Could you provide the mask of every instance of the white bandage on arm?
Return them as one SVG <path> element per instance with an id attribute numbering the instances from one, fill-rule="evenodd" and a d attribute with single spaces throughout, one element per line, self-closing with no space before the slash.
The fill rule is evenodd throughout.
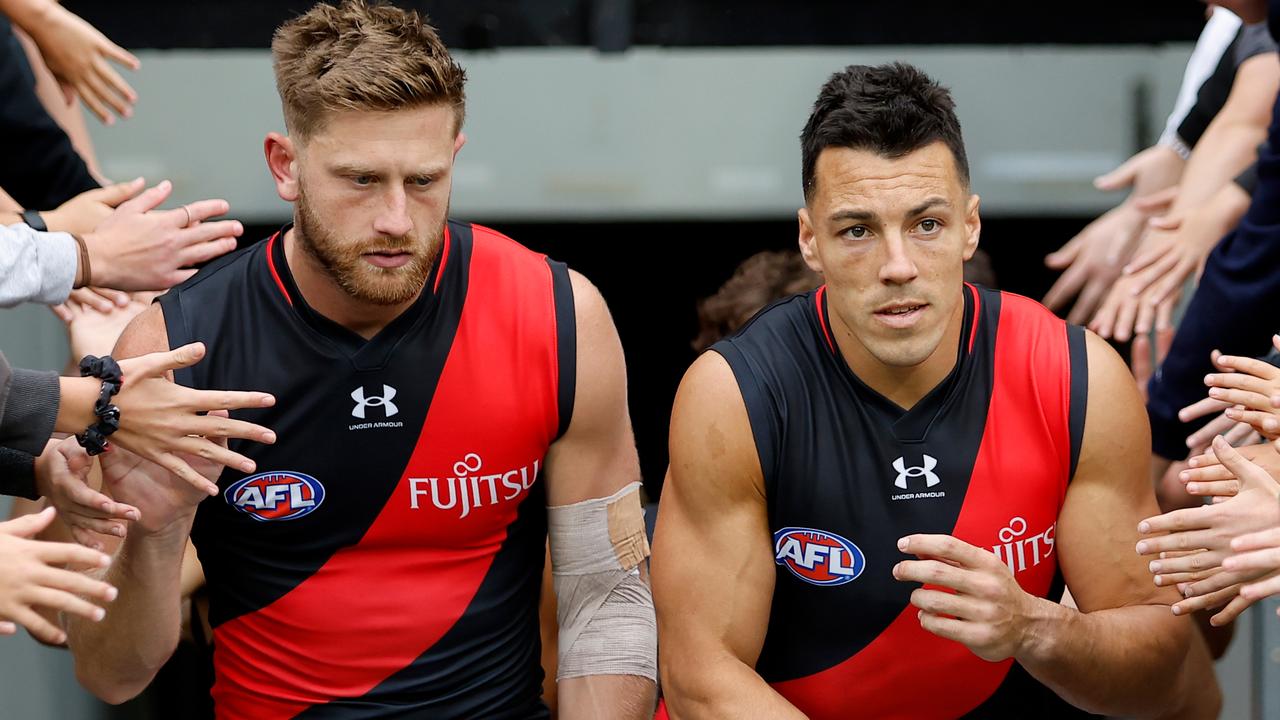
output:
<path id="1" fill-rule="evenodd" d="M 548 525 L 559 628 L 558 680 L 591 675 L 638 675 L 657 681 L 657 637 L 653 601 L 647 582 L 641 577 L 640 566 L 649 553 L 637 481 L 611 496 L 548 509 Z"/>

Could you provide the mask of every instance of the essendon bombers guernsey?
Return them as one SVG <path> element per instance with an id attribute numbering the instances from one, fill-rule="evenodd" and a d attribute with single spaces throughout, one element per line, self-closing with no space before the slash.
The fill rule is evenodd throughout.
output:
<path id="1" fill-rule="evenodd" d="M 282 233 L 212 265 L 161 299 L 170 347 L 203 340 L 209 351 L 202 363 L 177 373 L 177 382 L 197 388 L 259 390 L 275 394 L 275 407 L 233 414 L 277 431 L 277 444 L 233 443 L 233 449 L 257 461 L 253 476 L 226 468 L 218 481 L 220 494 L 199 504 L 192 535 L 208 582 L 214 651 L 216 714 L 221 718 L 543 718 L 538 607 L 546 534 L 543 458 L 571 418 L 576 346 L 568 269 L 484 227 L 450 221 L 441 255 L 419 300 L 368 342 L 307 307 L 285 263 Z"/>
<path id="2" fill-rule="evenodd" d="M 1058 601 L 1063 591 L 1054 532 L 1081 443 L 1087 392 L 1085 335 L 1025 297 L 965 285 L 963 327 L 957 362 L 949 377 L 909 410 L 904 410 L 859 381 L 840 354 L 828 319 L 825 288 L 775 303 L 734 336 L 713 346 L 729 363 L 743 396 L 763 472 L 777 574 L 770 619 L 756 671 L 779 693 L 814 720 L 890 718 L 917 720 L 953 718 L 1051 718 L 1084 716 L 1010 660 L 991 664 L 959 644 L 924 631 L 908 596 L 916 586 L 892 578 L 893 565 L 909 558 L 895 547 L 899 538 L 914 533 L 947 534 L 996 554 L 1027 593 Z"/>

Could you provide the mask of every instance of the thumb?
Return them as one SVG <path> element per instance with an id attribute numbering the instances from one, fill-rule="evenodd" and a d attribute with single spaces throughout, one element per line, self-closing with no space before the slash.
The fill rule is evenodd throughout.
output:
<path id="1" fill-rule="evenodd" d="M 165 180 L 152 187 L 147 189 L 131 199 L 119 205 L 118 210 L 133 213 L 144 213 L 154 209 L 164 202 L 170 196 L 172 189 L 171 181 Z"/>
<path id="2" fill-rule="evenodd" d="M 204 343 L 197 342 L 188 344 L 172 350 L 151 353 L 127 360 L 122 362 L 123 379 L 126 388 L 131 377 L 163 377 L 167 372 L 192 365 L 202 359 L 205 353 Z"/>
<path id="3" fill-rule="evenodd" d="M 13 536 L 30 539 L 49 526 L 55 516 L 56 511 L 52 505 L 37 513 L 29 514 L 15 519 L 0 523 L 0 532 Z"/>
<path id="4" fill-rule="evenodd" d="M 1094 179 L 1094 187 L 1100 190 L 1109 192 L 1125 188 L 1133 184 L 1137 173 L 1137 163 L 1135 158 L 1131 157 L 1114 170 Z"/>
<path id="5" fill-rule="evenodd" d="M 86 195 L 92 194 L 94 200 L 113 208 L 135 196 L 144 186 L 143 178 L 139 177 L 131 181 L 119 183 L 95 190 L 89 191 Z"/>
<path id="6" fill-rule="evenodd" d="M 77 442 L 73 442 L 69 441 L 60 442 L 56 449 L 65 459 L 69 470 L 81 480 L 85 480 L 88 473 L 93 464 L 93 459 Z"/>
<path id="7" fill-rule="evenodd" d="M 1240 479 L 1242 486 L 1257 485 L 1270 478 L 1266 471 L 1247 459 L 1228 443 L 1221 435 L 1214 439 L 1213 444 L 1214 453 L 1222 464 L 1236 477 Z"/>

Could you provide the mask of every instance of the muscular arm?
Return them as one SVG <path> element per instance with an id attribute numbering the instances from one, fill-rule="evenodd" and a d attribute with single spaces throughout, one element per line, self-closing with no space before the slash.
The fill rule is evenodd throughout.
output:
<path id="1" fill-rule="evenodd" d="M 658 612 L 660 661 L 665 698 L 673 718 L 801 718 L 805 717 L 765 683 L 754 669 L 765 637 L 774 585 L 774 566 L 762 476 L 743 400 L 728 364 L 717 353 L 705 353 L 689 370 L 676 397 L 670 432 L 670 460 L 654 547 L 654 594 Z"/>
<path id="2" fill-rule="evenodd" d="M 1158 513 L 1146 468 L 1149 437 L 1141 400 L 1123 362 L 1106 343 L 1090 333 L 1088 337 L 1089 379 L 1088 409 L 1079 463 L 1059 518 L 1056 535 L 1060 567 L 1080 611 L 1040 600 L 1039 615 L 1031 624 L 1028 641 L 1015 658 L 1035 677 L 1074 704 L 1095 713 L 1143 717 L 1158 715 L 1171 698 L 1170 678 L 1177 677 L 1188 651 L 1190 620 L 1173 616 L 1168 606 L 1179 599 L 1173 588 L 1158 588 L 1150 582 L 1145 560 L 1134 553 L 1138 521 Z"/>
<path id="3" fill-rule="evenodd" d="M 576 317 L 576 391 L 572 419 L 564 435 L 550 447 L 547 458 L 547 489 L 549 506 L 561 506 L 612 495 L 641 477 L 627 406 L 625 364 L 621 344 L 606 306 L 598 291 L 582 275 L 570 272 Z M 650 679 L 633 675 L 596 675 L 563 679 L 558 685 L 559 716 L 566 720 L 581 718 L 643 718 L 652 717 L 656 688 Z"/>
<path id="4" fill-rule="evenodd" d="M 176 647 L 182 622 L 180 596 L 181 567 L 194 514 L 194 506 L 191 513 L 182 515 L 161 526 L 151 525 L 145 516 L 131 527 L 104 579 L 119 588 L 119 597 L 104 620 L 94 623 L 71 619 L 67 624 L 68 644 L 74 656 L 77 678 L 82 685 L 107 702 L 118 703 L 133 697 L 146 687 Z M 164 320 L 159 305 L 153 305 L 130 324 L 116 345 L 115 357 L 126 358 L 169 348 Z"/>

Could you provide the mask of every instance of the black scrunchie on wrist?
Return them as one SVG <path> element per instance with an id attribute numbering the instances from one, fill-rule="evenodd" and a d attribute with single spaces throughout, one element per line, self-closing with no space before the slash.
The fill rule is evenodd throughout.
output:
<path id="1" fill-rule="evenodd" d="M 98 420 L 87 428 L 85 432 L 76 436 L 78 442 L 91 456 L 100 454 L 108 449 L 107 437 L 119 429 L 120 409 L 109 401 L 118 392 L 122 384 L 122 374 L 118 363 L 109 356 L 99 357 L 88 355 L 81 360 L 79 367 L 81 377 L 95 377 L 103 380 L 99 396 L 94 405 L 94 413 Z"/>

